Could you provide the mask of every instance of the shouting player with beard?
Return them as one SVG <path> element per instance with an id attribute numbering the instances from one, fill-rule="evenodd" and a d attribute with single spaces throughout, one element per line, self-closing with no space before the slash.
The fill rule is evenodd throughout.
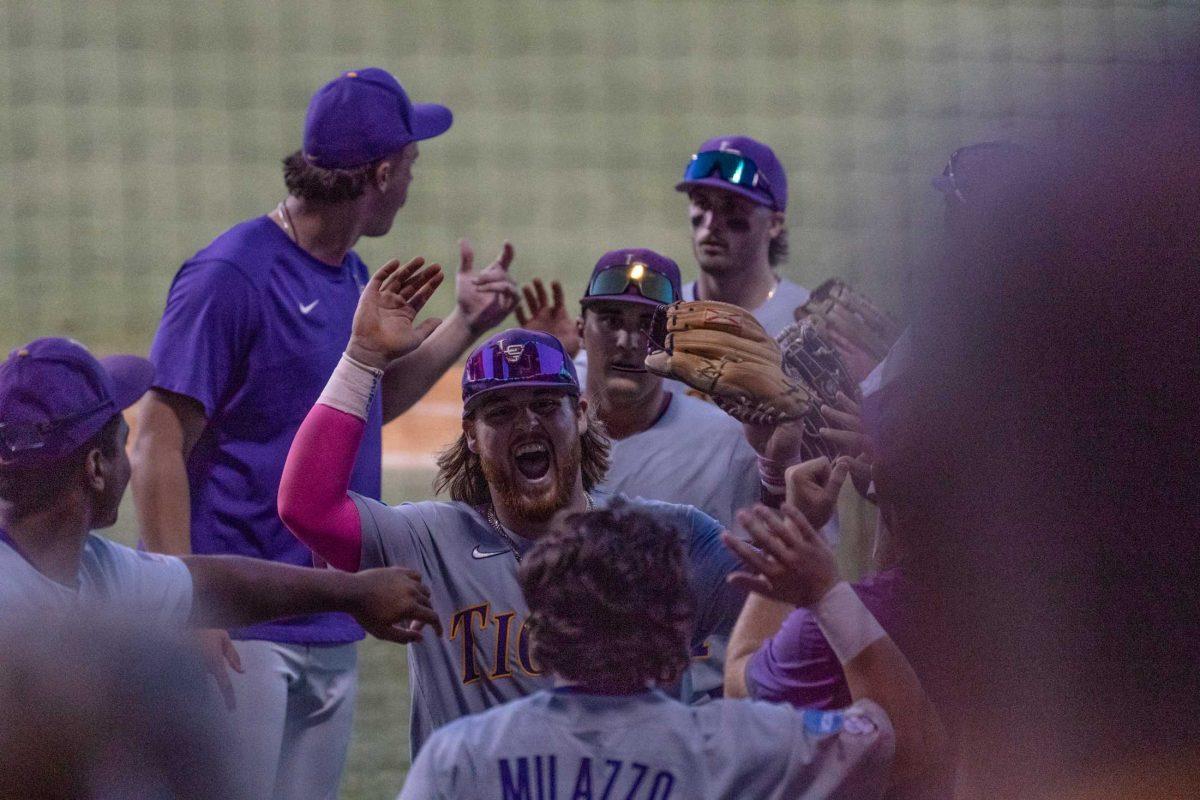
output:
<path id="1" fill-rule="evenodd" d="M 431 589 L 433 605 L 447 632 L 444 638 L 431 637 L 410 651 L 413 752 L 442 724 L 551 686 L 552 678 L 532 657 L 526 620 L 529 610 L 517 580 L 517 565 L 534 542 L 559 528 L 564 517 L 608 504 L 609 496 L 592 491 L 607 472 L 609 443 L 582 397 L 574 366 L 558 340 L 547 334 L 513 328 L 490 338 L 469 356 L 464 371 L 462 436 L 441 455 L 437 487 L 449 490 L 451 502 L 429 501 L 388 506 L 347 490 L 370 403 L 387 363 L 415 349 L 437 324 L 414 319 L 440 281 L 440 268 L 415 259 L 403 267 L 394 261 L 378 272 L 361 296 L 348 349 L 292 444 L 280 490 L 280 515 L 291 530 L 333 566 L 352 571 L 379 565 L 403 565 L 419 572 Z M 678 532 L 687 557 L 697 608 L 692 645 L 697 645 L 714 632 L 728 633 L 745 595 L 724 580 L 738 563 L 720 544 L 721 525 L 693 507 L 639 500 L 631 503 Z M 616 618 L 594 620 L 599 636 Z"/>

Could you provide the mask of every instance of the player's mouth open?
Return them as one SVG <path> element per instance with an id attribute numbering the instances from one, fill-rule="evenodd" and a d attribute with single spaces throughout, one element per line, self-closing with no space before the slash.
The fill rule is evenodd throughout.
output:
<path id="1" fill-rule="evenodd" d="M 518 470 L 525 479 L 533 481 L 541 479 L 549 472 L 552 461 L 551 451 L 544 442 L 534 441 L 520 444 L 513 451 L 513 458 Z"/>

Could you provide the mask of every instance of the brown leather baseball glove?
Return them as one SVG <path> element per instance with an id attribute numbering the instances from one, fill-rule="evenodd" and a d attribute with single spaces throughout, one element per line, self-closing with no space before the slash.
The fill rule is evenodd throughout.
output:
<path id="1" fill-rule="evenodd" d="M 808 301 L 795 310 L 796 321 L 810 320 L 821 336 L 841 351 L 844 360 L 851 360 L 847 351 L 856 349 L 867 355 L 877 363 L 884 358 L 898 337 L 901 329 L 897 322 L 865 296 L 836 277 L 820 285 L 811 295 Z"/>
<path id="2" fill-rule="evenodd" d="M 676 379 L 711 396 L 715 404 L 740 421 L 756 424 L 772 424 L 800 418 L 817 411 L 813 397 L 801 383 L 784 375 L 780 348 L 748 311 L 736 305 L 713 301 L 683 301 L 659 309 L 651 336 L 653 350 L 646 358 L 646 369 L 656 374 Z"/>

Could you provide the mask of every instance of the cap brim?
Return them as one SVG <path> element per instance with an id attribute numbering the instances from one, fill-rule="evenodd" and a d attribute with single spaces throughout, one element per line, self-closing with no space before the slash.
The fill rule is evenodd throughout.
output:
<path id="1" fill-rule="evenodd" d="M 445 132 L 451 127 L 453 120 L 453 115 L 450 109 L 442 105 L 425 103 L 427 104 L 413 104 L 410 116 L 412 139 L 416 141 L 423 140 L 435 137 Z"/>
<path id="2" fill-rule="evenodd" d="M 481 390 L 472 396 L 464 405 L 463 416 L 467 416 L 477 408 L 481 399 L 496 392 L 509 389 L 536 388 L 542 387 L 560 389 L 566 394 L 578 396 L 582 393 L 579 387 L 560 382 L 542 381 L 514 381 Z"/>
<path id="3" fill-rule="evenodd" d="M 101 364 L 109 374 L 114 384 L 114 400 L 119 410 L 124 410 L 138 401 L 150 388 L 154 380 L 155 367 L 149 360 L 133 355 L 115 355 L 100 359 Z"/>
<path id="4" fill-rule="evenodd" d="M 625 293 L 617 295 L 596 295 L 584 296 L 581 300 L 581 305 L 586 308 L 589 304 L 599 302 L 614 302 L 633 303 L 651 306 L 655 308 L 669 304 L 663 302 L 651 299 L 635 293 Z"/>
<path id="5" fill-rule="evenodd" d="M 711 177 L 697 180 L 679 182 L 675 187 L 676 191 L 687 192 L 695 187 L 702 186 L 715 188 L 743 196 L 756 203 L 772 209 L 776 209 L 775 203 L 769 194 L 754 189 L 733 184 L 716 177 Z"/>

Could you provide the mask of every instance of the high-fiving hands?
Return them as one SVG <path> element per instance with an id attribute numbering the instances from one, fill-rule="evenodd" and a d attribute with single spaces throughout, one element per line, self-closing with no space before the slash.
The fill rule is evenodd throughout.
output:
<path id="1" fill-rule="evenodd" d="M 353 322 L 350 340 L 346 351 L 349 356 L 373 368 L 386 369 L 390 362 L 416 349 L 440 325 L 440 320 L 431 317 L 418 324 L 414 320 L 444 278 L 439 264 L 426 266 L 423 257 L 416 257 L 401 265 L 398 259 L 391 260 L 376 272 L 361 294 Z"/>
<path id="2" fill-rule="evenodd" d="M 473 336 L 477 336 L 497 325 L 511 313 L 519 301 L 516 286 L 508 272 L 514 258 L 514 249 L 510 242 L 505 241 L 496 259 L 483 270 L 476 272 L 474 268 L 474 251 L 468 239 L 459 240 L 460 256 L 460 267 L 455 279 L 456 313 L 461 314 Z"/>
<path id="3" fill-rule="evenodd" d="M 839 580 L 834 553 L 796 507 L 785 503 L 779 512 L 761 505 L 737 512 L 737 520 L 750 537 L 750 542 L 741 541 L 727 531 L 722 534 L 723 543 L 750 569 L 731 572 L 727 579 L 731 584 L 775 600 L 801 607 L 814 606 Z"/>

